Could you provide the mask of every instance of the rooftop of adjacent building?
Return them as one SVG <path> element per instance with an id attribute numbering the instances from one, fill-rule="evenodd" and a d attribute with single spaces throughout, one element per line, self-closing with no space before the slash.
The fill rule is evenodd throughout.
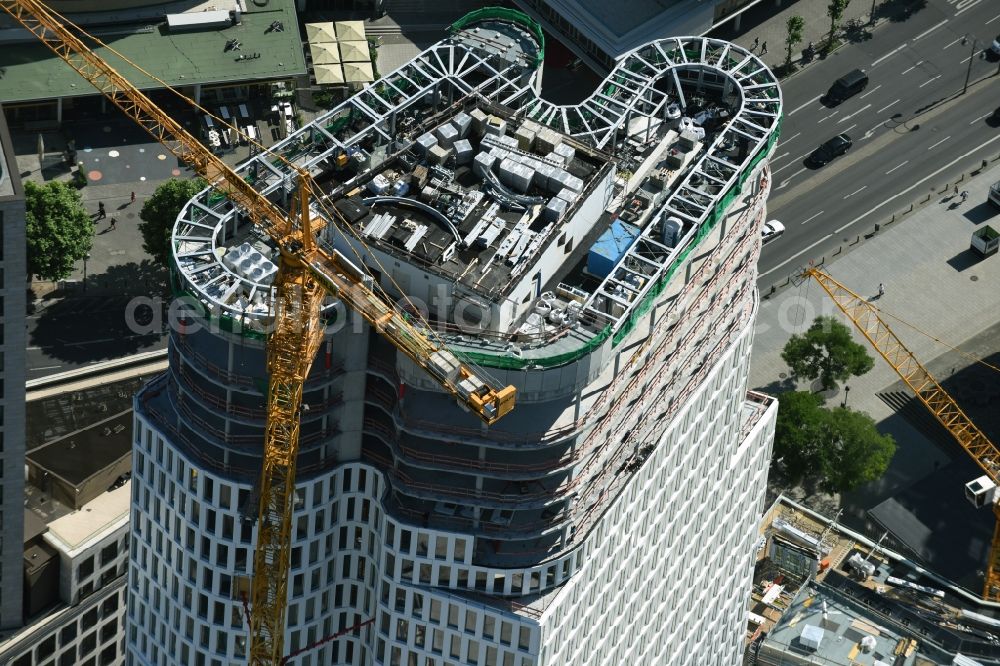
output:
<path id="1" fill-rule="evenodd" d="M 616 58 L 642 44 L 663 35 L 702 35 L 711 27 L 717 5 L 723 4 L 721 0 L 630 0 L 626 5 L 600 0 L 518 0 L 517 4 L 542 19 L 547 26 L 557 22 L 560 28 L 576 31 L 591 41 L 612 58 Z M 555 16 L 561 17 L 562 21 L 554 21 Z"/>
<path id="2" fill-rule="evenodd" d="M 91 477 L 130 454 L 131 448 L 131 410 L 112 415 L 92 426 L 79 429 L 31 451 L 26 456 L 28 464 L 36 466 L 45 474 L 64 480 L 76 487 L 80 487 Z"/>
<path id="3" fill-rule="evenodd" d="M 131 481 L 125 481 L 121 485 L 115 484 L 92 500 L 84 505 L 78 510 L 69 512 L 48 523 L 48 540 L 71 554 L 75 551 L 106 536 L 121 527 L 122 523 L 128 521 L 131 498 Z"/>
<path id="4" fill-rule="evenodd" d="M 1000 609 L 979 600 L 975 595 L 900 555 L 780 496 L 762 521 L 753 588 L 748 609 L 747 640 L 751 650 L 759 648 L 758 663 L 771 664 L 768 658 L 783 654 L 818 664 L 864 664 L 893 663 L 899 666 L 928 666 L 950 662 L 956 653 L 973 657 L 983 664 L 1000 664 Z M 857 566 L 848 562 L 868 562 L 872 573 L 861 581 Z"/>
<path id="5" fill-rule="evenodd" d="M 209 10 L 236 9 L 238 3 L 230 1 L 202 0 L 197 2 L 185 1 L 70 15 L 71 20 L 85 26 L 89 33 L 109 45 L 96 47 L 95 52 L 142 90 L 161 88 L 162 84 L 137 70 L 112 52 L 112 48 L 172 86 L 290 78 L 307 72 L 300 38 L 294 0 L 268 0 L 262 7 L 257 3 L 239 3 L 244 9 L 240 25 L 174 32 L 167 28 L 164 17 L 167 13 L 189 13 Z M 96 94 L 91 85 L 34 37 L 8 19 L 0 33 L 0 67 L 4 72 L 4 100 L 7 104 Z M 243 51 L 226 51 L 227 42 L 234 38 L 243 44 Z M 237 60 L 238 55 L 260 53 L 260 57 Z M 283 30 L 268 29 L 276 20 L 285 26 Z"/>
<path id="6" fill-rule="evenodd" d="M 99 376 L 91 381 L 94 385 L 36 399 L 27 404 L 27 447 L 26 462 L 28 477 L 25 486 L 25 543 L 29 544 L 45 533 L 61 548 L 69 552 L 115 528 L 128 516 L 131 458 L 131 437 L 132 425 L 131 394 L 142 385 L 142 378 L 124 378 L 104 384 Z"/>

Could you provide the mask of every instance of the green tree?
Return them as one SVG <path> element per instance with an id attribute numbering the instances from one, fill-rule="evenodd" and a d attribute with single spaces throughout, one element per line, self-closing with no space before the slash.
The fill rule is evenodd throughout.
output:
<path id="1" fill-rule="evenodd" d="M 797 483 L 807 476 L 812 476 L 824 467 L 820 448 L 821 432 L 824 426 L 822 405 L 823 401 L 822 397 L 807 391 L 792 391 L 779 395 L 779 406 L 775 428 L 773 457 L 780 460 L 786 476 L 793 483 Z"/>
<path id="2" fill-rule="evenodd" d="M 780 395 L 774 442 L 774 457 L 780 461 L 788 481 L 796 484 L 806 480 L 816 483 L 824 490 L 830 492 L 844 492 L 870 481 L 880 478 L 888 467 L 896 448 L 892 437 L 878 432 L 872 419 L 865 414 L 841 407 L 831 410 L 824 408 L 820 396 L 807 392 L 791 392 Z"/>
<path id="3" fill-rule="evenodd" d="M 879 433 L 872 418 L 866 414 L 839 407 L 831 411 L 826 411 L 829 427 L 824 430 L 826 436 L 819 442 L 823 452 L 822 487 L 829 492 L 849 491 L 864 483 L 878 479 L 884 474 L 895 452 L 896 446 L 892 435 Z"/>
<path id="4" fill-rule="evenodd" d="M 41 185 L 28 181 L 24 183 L 26 214 L 26 245 L 28 274 L 46 280 L 62 280 L 71 274 L 77 262 L 87 256 L 92 247 L 94 223 L 85 209 L 78 191 L 61 182 L 54 181 Z"/>
<path id="5" fill-rule="evenodd" d="M 832 47 L 836 31 L 851 0 L 830 0 L 827 10 L 827 14 L 830 19 L 830 30 L 826 46 L 827 53 Z"/>
<path id="6" fill-rule="evenodd" d="M 169 267 L 171 233 L 176 219 L 185 203 L 207 185 L 203 179 L 197 178 L 188 180 L 170 179 L 159 186 L 151 197 L 145 201 L 139 215 L 141 221 L 138 226 L 143 239 L 143 249 L 158 262 L 165 266 Z"/>
<path id="7" fill-rule="evenodd" d="M 781 354 L 796 379 L 820 379 L 822 390 L 829 390 L 835 388 L 838 382 L 846 380 L 850 376 L 859 376 L 872 369 L 874 362 L 864 346 L 853 341 L 849 328 L 832 317 L 822 316 L 816 318 L 804 335 L 793 335 L 786 344 Z"/>
<path id="8" fill-rule="evenodd" d="M 785 68 L 786 72 L 790 72 L 792 67 L 792 53 L 795 46 L 803 41 L 804 19 L 800 16 L 790 16 L 786 23 L 787 34 L 785 39 L 786 53 Z"/>

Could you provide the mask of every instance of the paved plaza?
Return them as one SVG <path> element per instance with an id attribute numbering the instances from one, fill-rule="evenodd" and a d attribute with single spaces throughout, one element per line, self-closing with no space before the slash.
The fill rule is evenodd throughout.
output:
<path id="1" fill-rule="evenodd" d="M 947 347 L 955 346 L 974 356 L 998 361 L 1000 348 L 1000 254 L 982 260 L 969 248 L 971 233 L 988 222 L 1000 228 L 1000 211 L 985 201 L 989 185 L 1000 178 L 1000 168 L 994 168 L 959 185 L 970 193 L 966 204 L 950 191 L 936 196 L 902 220 L 883 228 L 878 234 L 851 245 L 856 238 L 846 239 L 841 256 L 826 258 L 825 271 L 847 287 L 874 302 L 894 332 L 954 397 L 981 429 L 995 441 L 1000 441 L 1000 374 Z M 860 529 L 871 528 L 865 512 L 951 465 L 964 465 L 965 453 L 912 395 L 893 370 L 857 332 L 855 339 L 867 348 L 876 361 L 872 371 L 845 383 L 851 388 L 846 395 L 842 388 L 828 397 L 828 407 L 844 404 L 873 416 L 881 431 L 893 434 L 898 450 L 885 477 L 841 498 L 845 522 Z M 761 302 L 751 366 L 750 386 L 776 395 L 785 390 L 812 388 L 806 383 L 792 384 L 780 353 L 791 334 L 803 332 L 818 314 L 834 314 L 850 325 L 814 279 L 784 287 Z M 975 466 L 969 463 L 958 477 L 962 480 L 944 487 L 924 484 L 935 491 L 922 494 L 923 502 L 964 505 L 962 484 L 980 474 Z M 986 546 L 966 521 L 992 523 L 990 512 L 964 513 L 950 522 L 959 528 L 951 538 L 977 541 L 966 546 L 975 552 Z M 885 284 L 885 295 L 875 300 L 880 282 Z M 936 342 L 916 328 L 945 343 Z"/>

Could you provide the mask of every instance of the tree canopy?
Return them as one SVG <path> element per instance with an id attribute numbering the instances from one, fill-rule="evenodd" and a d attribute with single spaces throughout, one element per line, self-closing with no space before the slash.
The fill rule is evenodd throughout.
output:
<path id="1" fill-rule="evenodd" d="M 794 15 L 789 17 L 786 23 L 786 30 L 787 32 L 785 41 L 786 51 L 786 55 L 785 66 L 786 70 L 790 70 L 792 63 L 792 52 L 795 46 L 803 41 L 804 19 L 800 16 Z"/>
<path id="2" fill-rule="evenodd" d="M 93 245 L 93 223 L 83 204 L 78 191 L 59 181 L 52 181 L 42 186 L 28 180 L 24 185 L 26 213 L 26 236 L 27 270 L 29 275 L 52 281 L 64 279 L 71 274 L 77 262 L 87 256 Z"/>
<path id="3" fill-rule="evenodd" d="M 836 31 L 851 0 L 830 0 L 827 10 L 827 15 L 830 19 L 830 30 L 827 45 L 827 51 L 832 46 Z"/>
<path id="4" fill-rule="evenodd" d="M 144 250 L 162 265 L 169 267 L 170 247 L 170 236 L 174 223 L 184 204 L 206 185 L 203 179 L 198 178 L 188 180 L 170 179 L 159 186 L 150 198 L 146 200 L 139 214 L 140 220 L 138 227 L 142 235 Z"/>
<path id="5" fill-rule="evenodd" d="M 891 435 L 878 433 L 873 420 L 868 415 L 842 407 L 829 410 L 822 406 L 822 398 L 816 394 L 796 391 L 780 395 L 774 442 L 774 457 L 781 460 L 782 467 L 789 481 L 796 483 L 809 479 L 828 492 L 841 492 L 850 490 L 864 483 L 880 478 L 887 468 L 895 452 L 896 445 Z"/>
<path id="6" fill-rule="evenodd" d="M 863 345 L 857 343 L 852 339 L 850 330 L 847 326 L 830 316 L 821 316 L 816 318 L 804 335 L 793 334 L 786 344 L 781 354 L 782 358 L 788 365 L 796 379 L 820 380 L 823 391 L 835 388 L 840 381 L 844 381 L 851 376 L 859 376 L 869 371 L 874 366 L 874 361 Z"/>

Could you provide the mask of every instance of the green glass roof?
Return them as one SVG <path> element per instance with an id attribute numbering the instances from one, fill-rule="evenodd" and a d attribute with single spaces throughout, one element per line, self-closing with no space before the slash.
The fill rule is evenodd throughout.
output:
<path id="1" fill-rule="evenodd" d="M 208 29 L 171 33 L 167 32 L 165 19 L 156 24 L 146 21 L 94 29 L 95 35 L 116 50 L 173 86 L 290 78 L 307 72 L 293 0 L 270 0 L 264 8 L 257 8 L 250 2 L 240 25 L 219 29 Z M 18 42 L 0 45 L 0 97 L 6 104 L 94 94 L 96 90 L 64 62 L 40 43 Z M 94 50 L 140 89 L 159 88 L 160 84 L 140 72 L 103 46 Z M 223 52 L 227 41 L 235 38 L 242 43 L 242 50 Z M 273 21 L 282 21 L 285 30 L 266 32 Z M 251 55 L 259 53 L 260 57 L 237 61 L 239 54 Z"/>

